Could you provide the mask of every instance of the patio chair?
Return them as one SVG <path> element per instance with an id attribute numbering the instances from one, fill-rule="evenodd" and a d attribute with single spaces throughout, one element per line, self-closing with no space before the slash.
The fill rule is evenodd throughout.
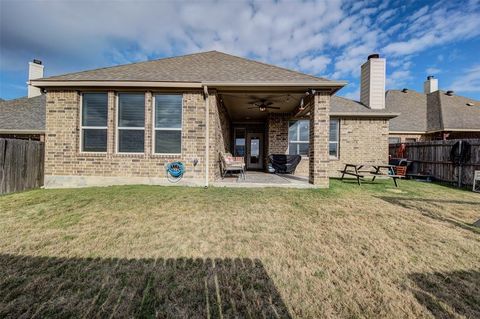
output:
<path id="1" fill-rule="evenodd" d="M 222 179 L 229 173 L 240 173 L 239 177 L 242 177 L 245 181 L 245 165 L 244 158 L 242 157 L 233 157 L 232 154 L 228 153 L 224 153 L 220 152 L 221 175 Z"/>
<path id="2" fill-rule="evenodd" d="M 395 186 L 398 187 L 397 180 L 397 179 L 406 177 L 407 170 L 407 166 L 395 166 L 393 170 L 393 172 L 389 173 L 389 175 L 388 176 L 393 179 Z"/>

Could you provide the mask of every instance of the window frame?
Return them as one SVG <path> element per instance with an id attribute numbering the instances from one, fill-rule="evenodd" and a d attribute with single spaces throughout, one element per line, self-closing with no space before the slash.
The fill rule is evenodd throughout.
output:
<path id="1" fill-rule="evenodd" d="M 309 122 L 309 126 L 310 124 L 310 120 L 308 119 L 298 119 L 296 120 L 289 120 L 288 123 L 289 124 L 288 129 L 288 143 L 287 152 L 290 156 L 290 143 L 295 143 L 297 147 L 297 153 L 292 155 L 299 155 L 303 158 L 308 158 L 309 156 L 309 150 L 306 155 L 299 154 L 299 144 L 308 144 L 309 147 L 310 139 L 306 141 L 302 140 L 299 140 L 300 134 L 300 126 L 297 127 L 297 140 L 294 141 L 290 139 L 290 123 L 293 122 L 305 121 Z"/>
<path id="2" fill-rule="evenodd" d="M 328 143 L 329 155 L 329 159 L 339 159 L 340 157 L 340 128 L 341 122 L 339 118 L 330 118 L 329 123 L 329 136 Z M 337 138 L 336 141 L 331 141 L 330 138 L 330 128 L 332 120 L 337 122 L 336 134 Z M 330 144 L 336 144 L 336 155 L 334 156 L 330 155 Z"/>
<path id="3" fill-rule="evenodd" d="M 147 118 L 146 113 L 146 109 L 147 99 L 146 92 L 117 92 L 115 95 L 115 154 L 124 155 L 145 155 L 145 147 L 146 141 L 145 134 L 146 120 Z M 144 123 L 143 127 L 119 127 L 119 98 L 121 94 L 144 94 Z M 119 152 L 119 130 L 143 130 L 144 134 L 144 152 Z"/>
<path id="4" fill-rule="evenodd" d="M 152 155 L 169 156 L 181 156 L 183 152 L 183 128 L 184 104 L 183 93 L 152 93 L 152 135 L 151 133 L 152 139 Z M 181 123 L 180 128 L 156 128 L 156 102 L 155 100 L 157 95 L 176 95 L 181 96 Z M 156 135 L 156 131 L 180 131 L 180 153 L 158 153 L 155 151 Z"/>
<path id="5" fill-rule="evenodd" d="M 79 129 L 80 127 L 79 136 L 79 149 L 81 154 L 108 154 L 108 110 L 109 104 L 108 106 L 109 101 L 108 96 L 109 93 L 104 91 L 100 92 L 94 91 L 88 92 L 80 92 L 80 101 L 79 124 Z M 83 111 L 84 107 L 83 104 L 83 100 L 84 94 L 97 94 L 99 93 L 107 95 L 107 126 L 83 126 Z M 105 151 L 85 151 L 83 143 L 84 137 L 83 139 L 83 134 L 85 129 L 90 130 L 95 129 L 102 130 L 106 130 L 107 142 L 107 146 Z"/>

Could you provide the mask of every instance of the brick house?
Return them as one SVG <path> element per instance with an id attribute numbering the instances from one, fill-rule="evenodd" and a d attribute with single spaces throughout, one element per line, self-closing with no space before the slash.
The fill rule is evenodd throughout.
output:
<path id="1" fill-rule="evenodd" d="M 428 76 L 424 84 L 424 92 L 418 92 L 410 89 L 396 90 L 388 90 L 386 93 L 386 110 L 398 113 L 399 116 L 391 120 L 390 125 L 389 142 L 393 144 L 398 143 L 406 143 L 420 141 L 455 139 L 459 139 L 480 138 L 480 101 L 457 95 L 452 91 L 442 91 L 438 89 L 438 80 L 432 76 Z"/>
<path id="2" fill-rule="evenodd" d="M 219 152 L 228 152 L 245 157 L 247 169 L 265 171 L 268 154 L 298 154 L 303 157 L 295 175 L 304 176 L 313 187 L 328 187 L 330 179 L 345 162 L 384 163 L 388 158 L 388 121 L 396 115 L 385 111 L 385 60 L 373 55 L 362 67 L 362 103 L 338 97 L 333 95 L 347 83 L 333 81 L 218 52 L 207 52 L 31 80 L 30 84 L 46 91 L 46 118 L 45 187 L 73 187 L 93 185 L 130 184 L 166 184 L 164 163 L 179 160 L 185 164 L 186 172 L 181 182 L 190 185 L 208 185 L 220 178 Z"/>

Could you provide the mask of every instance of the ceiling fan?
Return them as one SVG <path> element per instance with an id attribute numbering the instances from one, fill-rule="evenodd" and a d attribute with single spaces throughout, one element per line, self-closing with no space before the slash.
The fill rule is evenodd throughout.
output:
<path id="1" fill-rule="evenodd" d="M 262 112 L 266 111 L 268 109 L 280 109 L 280 107 L 278 107 L 270 106 L 274 103 L 270 101 L 268 101 L 265 99 L 260 99 L 259 101 L 255 102 L 255 101 L 247 103 L 249 104 L 256 105 L 252 107 L 247 108 L 249 109 L 253 109 L 257 108 Z"/>

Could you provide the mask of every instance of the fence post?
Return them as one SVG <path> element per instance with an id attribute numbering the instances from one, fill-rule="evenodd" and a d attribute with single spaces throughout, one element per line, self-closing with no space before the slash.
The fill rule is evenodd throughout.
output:
<path id="1" fill-rule="evenodd" d="M 460 155 L 459 159 L 458 174 L 458 186 L 459 188 L 462 187 L 462 169 L 463 161 Z M 462 146 L 463 142 L 461 139 L 459 142 L 459 154 L 462 154 Z"/>

